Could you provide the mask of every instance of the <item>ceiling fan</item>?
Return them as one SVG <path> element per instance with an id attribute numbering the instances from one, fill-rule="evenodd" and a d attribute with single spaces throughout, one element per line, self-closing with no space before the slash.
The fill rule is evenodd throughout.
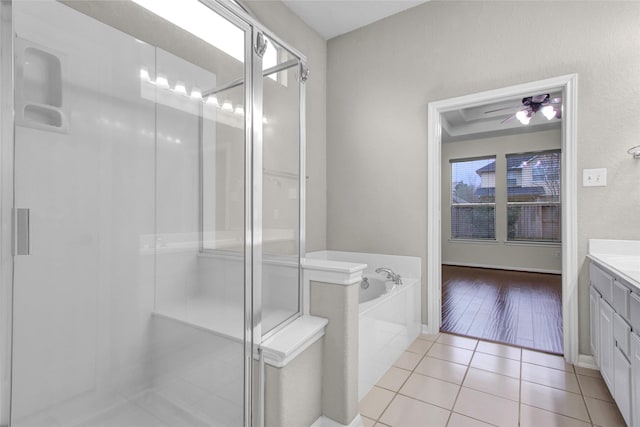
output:
<path id="1" fill-rule="evenodd" d="M 504 123 L 513 119 L 517 118 L 522 124 L 527 125 L 535 113 L 539 111 L 549 120 L 554 118 L 561 119 L 561 110 L 560 106 L 562 102 L 562 98 L 551 98 L 549 93 L 522 98 L 522 106 L 518 111 L 501 122 Z M 514 107 L 508 107 L 486 111 L 485 114 L 500 111 L 512 109 Z"/>

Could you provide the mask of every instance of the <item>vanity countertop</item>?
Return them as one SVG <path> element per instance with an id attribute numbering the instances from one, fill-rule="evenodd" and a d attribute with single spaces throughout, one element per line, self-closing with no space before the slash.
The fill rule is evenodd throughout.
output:
<path id="1" fill-rule="evenodd" d="M 588 257 L 608 268 L 625 280 L 640 290 L 640 241 L 622 240 L 589 239 L 589 246 Z"/>

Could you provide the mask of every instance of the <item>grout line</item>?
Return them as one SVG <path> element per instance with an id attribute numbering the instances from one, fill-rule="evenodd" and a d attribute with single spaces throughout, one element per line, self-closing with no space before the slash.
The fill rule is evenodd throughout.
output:
<path id="1" fill-rule="evenodd" d="M 425 357 L 430 348 L 432 347 L 435 342 L 434 340 L 427 350 L 418 361 L 415 365 L 413 369 L 411 370 L 409 375 L 398 389 L 397 391 L 390 390 L 380 387 L 385 390 L 393 392 L 395 394 L 380 414 L 380 416 L 375 420 L 377 423 L 384 414 L 391 404 L 396 398 L 399 394 L 400 389 L 404 386 L 410 377 L 414 374 L 415 370 Z M 395 367 L 399 369 L 403 369 L 409 372 L 409 370 L 392 365 L 392 367 Z M 411 352 L 409 353 L 416 354 L 420 354 Z M 374 388 L 378 385 L 374 384 Z M 403 395 L 402 395 L 404 397 L 408 397 Z M 414 399 L 417 400 L 419 399 Z"/>
<path id="2" fill-rule="evenodd" d="M 577 377 L 577 373 L 576 375 L 576 378 L 582 399 L 583 403 L 585 406 L 586 411 L 590 421 L 591 425 L 594 425 L 593 418 L 592 420 L 591 414 L 587 405 L 586 400 L 582 386 L 580 382 Z"/>
<path id="3" fill-rule="evenodd" d="M 461 381 L 458 391 L 454 400 L 447 424 L 448 424 L 449 421 L 453 413 L 455 408 L 465 381 L 468 373 L 470 369 L 470 364 L 472 361 L 475 355 L 477 347 L 479 341 L 477 341 L 475 348 L 469 361 L 465 366 L 466 366 L 465 372 Z"/>
<path id="4" fill-rule="evenodd" d="M 521 349 L 520 356 L 520 372 L 518 384 L 519 389 L 518 396 L 518 425 L 521 425 L 522 421 L 522 417 L 521 419 L 522 413 L 521 409 L 522 407 L 522 370 L 523 365 L 522 356 L 522 351 Z"/>

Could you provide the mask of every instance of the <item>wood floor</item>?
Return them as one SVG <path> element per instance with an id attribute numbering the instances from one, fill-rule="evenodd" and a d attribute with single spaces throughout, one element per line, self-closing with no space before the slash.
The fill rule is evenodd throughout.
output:
<path id="1" fill-rule="evenodd" d="M 558 354 L 563 354 L 561 275 L 510 271 L 442 265 L 442 324 L 441 331 L 478 338 L 511 344 Z"/>

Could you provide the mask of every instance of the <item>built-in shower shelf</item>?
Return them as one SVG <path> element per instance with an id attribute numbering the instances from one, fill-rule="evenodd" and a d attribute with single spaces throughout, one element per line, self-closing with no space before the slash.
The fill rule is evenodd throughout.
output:
<path id="1" fill-rule="evenodd" d="M 229 302 L 198 298 L 178 304 L 157 308 L 153 314 L 158 317 L 171 320 L 240 342 L 244 340 L 244 309 Z M 273 326 L 281 320 L 289 317 L 295 313 L 285 310 L 268 308 L 263 310 L 262 320 L 263 328 Z"/>

